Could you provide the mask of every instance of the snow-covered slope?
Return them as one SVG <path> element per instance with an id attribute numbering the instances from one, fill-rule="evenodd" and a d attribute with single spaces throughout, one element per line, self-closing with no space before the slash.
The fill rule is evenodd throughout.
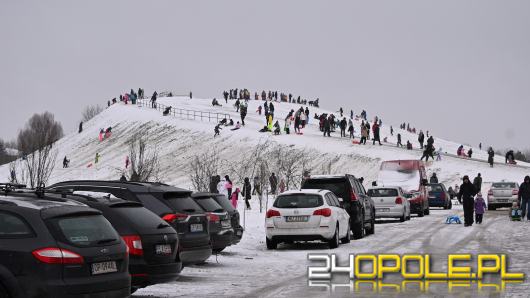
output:
<path id="1" fill-rule="evenodd" d="M 394 136 L 390 136 L 390 125 L 384 122 L 381 131 L 382 139 L 387 136 L 389 143 L 384 146 L 375 145 L 352 145 L 350 138 L 340 138 L 340 132 L 335 132 L 331 138 L 324 138 L 318 128 L 318 120 L 311 118 L 302 135 L 295 134 L 274 136 L 270 133 L 261 133 L 257 131 L 265 125 L 265 117 L 256 112 L 258 105 L 262 105 L 263 101 L 250 100 L 245 128 L 232 132 L 227 126 L 222 131 L 220 137 L 213 138 L 215 122 L 187 120 L 171 116 L 164 117 L 161 112 L 147 107 L 119 104 L 111 106 L 85 124 L 82 133 L 73 132 L 60 139 L 56 145 L 59 151 L 56 168 L 48 184 L 69 179 L 118 179 L 124 170 L 125 158 L 128 153 L 128 142 L 140 135 L 147 137 L 151 146 L 156 146 L 162 164 L 160 176 L 162 181 L 190 189 L 189 164 L 192 156 L 212 149 L 218 151 L 220 156 L 230 162 L 237 163 L 242 153 L 260 142 L 270 140 L 281 146 L 288 146 L 307 150 L 314 161 L 312 165 L 312 174 L 316 174 L 325 166 L 332 164 L 331 172 L 352 174 L 365 177 L 366 187 L 376 178 L 380 161 L 391 159 L 419 159 L 421 152 L 394 147 L 397 132 L 401 133 L 403 144 L 408 140 L 417 145 L 416 135 L 395 128 Z M 457 183 L 463 174 L 473 177 L 480 172 L 486 181 L 507 180 L 520 181 L 530 172 L 529 168 L 498 165 L 491 169 L 487 163 L 445 156 L 442 161 L 429 163 L 428 171 L 437 173 L 441 181 L 450 185 Z M 179 108 L 207 112 L 227 113 L 236 121 L 241 120 L 231 101 L 221 107 L 213 107 L 210 99 L 174 98 L 159 98 L 158 103 Z M 301 105 L 275 102 L 275 116 L 283 127 L 283 120 L 291 109 L 298 109 Z M 455 153 L 460 144 L 435 138 L 435 147 L 441 146 L 444 152 Z M 112 127 L 112 137 L 102 142 L 98 140 L 99 129 Z M 474 147 L 475 158 L 485 161 L 487 157 L 486 152 Z M 0 180 L 7 179 L 9 166 L 5 165 L 0 168 Z M 95 166 L 87 167 L 93 160 L 97 151 L 101 155 L 100 162 Z M 331 112 L 309 106 L 311 115 Z M 62 160 L 65 155 L 70 159 L 70 168 L 62 169 Z M 356 138 L 359 137 L 360 120 L 355 122 Z M 504 161 L 504 157 L 496 156 L 496 161 Z"/>

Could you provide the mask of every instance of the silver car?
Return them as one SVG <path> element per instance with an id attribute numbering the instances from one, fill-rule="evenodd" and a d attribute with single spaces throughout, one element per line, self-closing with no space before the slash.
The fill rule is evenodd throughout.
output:
<path id="1" fill-rule="evenodd" d="M 488 203 L 488 210 L 494 210 L 501 207 L 512 207 L 513 202 L 517 202 L 518 198 L 518 193 L 519 187 L 518 183 L 512 182 L 496 182 L 492 184 L 492 185 L 488 193 L 487 199 Z"/>
<path id="2" fill-rule="evenodd" d="M 375 215 L 376 218 L 399 218 L 401 222 L 405 221 L 410 219 L 410 204 L 404 193 L 403 189 L 400 187 L 374 187 L 376 188 L 369 189 L 367 193 L 373 200 L 376 212 Z"/>

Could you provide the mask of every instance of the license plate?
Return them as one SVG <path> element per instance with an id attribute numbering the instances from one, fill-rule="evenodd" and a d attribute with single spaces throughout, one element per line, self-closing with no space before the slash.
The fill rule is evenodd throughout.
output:
<path id="1" fill-rule="evenodd" d="M 190 227 L 190 231 L 193 232 L 202 232 L 203 230 L 203 225 L 201 224 L 191 224 Z"/>
<path id="2" fill-rule="evenodd" d="M 225 220 L 221 221 L 221 226 L 224 228 L 229 228 L 231 227 L 231 223 L 230 220 Z"/>
<path id="3" fill-rule="evenodd" d="M 92 265 L 92 274 L 95 275 L 102 274 L 106 273 L 117 272 L 117 266 L 115 261 L 110 261 L 106 262 L 94 263 Z"/>
<path id="4" fill-rule="evenodd" d="M 308 216 L 287 216 L 286 219 L 287 222 L 307 222 L 309 218 Z"/>
<path id="5" fill-rule="evenodd" d="M 391 210 L 388 208 L 378 208 L 377 207 L 376 212 L 388 212 Z"/>
<path id="6" fill-rule="evenodd" d="M 172 253 L 171 245 L 167 244 L 163 245 L 156 245 L 155 248 L 156 254 L 161 255 L 168 255 Z"/>
<path id="7" fill-rule="evenodd" d="M 497 199 L 498 202 L 508 202 L 508 199 Z"/>
<path id="8" fill-rule="evenodd" d="M 429 199 L 436 199 L 436 197 L 429 197 Z"/>

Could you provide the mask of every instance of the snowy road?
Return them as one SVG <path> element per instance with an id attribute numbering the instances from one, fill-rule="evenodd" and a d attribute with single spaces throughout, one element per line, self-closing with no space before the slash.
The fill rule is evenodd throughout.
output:
<path id="1" fill-rule="evenodd" d="M 317 243 L 284 245 L 273 251 L 266 250 L 264 242 L 263 219 L 255 205 L 252 211 L 247 214 L 247 229 L 243 240 L 239 245 L 228 248 L 218 256 L 217 261 L 214 256 L 204 265 L 185 269 L 179 281 L 173 283 L 153 286 L 138 291 L 134 297 L 183 297 L 192 295 L 206 297 L 316 297 L 332 295 L 329 290 L 321 286 L 308 287 L 307 274 L 307 253 L 335 253 L 344 259 L 348 254 L 369 253 L 410 253 L 431 254 L 436 271 L 446 270 L 447 253 L 506 253 L 510 258 L 509 271 L 529 273 L 530 254 L 528 250 L 530 243 L 530 223 L 509 221 L 506 210 L 490 211 L 485 215 L 484 224 L 466 228 L 461 225 L 444 225 L 445 217 L 456 213 L 463 215 L 461 207 L 457 206 L 452 210 L 431 210 L 431 215 L 421 218 L 413 217 L 411 221 L 403 223 L 396 221 L 381 221 L 376 227 L 376 234 L 340 247 L 332 251 L 324 244 Z M 429 286 L 429 292 L 421 292 L 413 287 L 400 295 L 409 296 L 416 296 L 448 295 L 448 284 L 434 284 Z M 493 296 L 526 297 L 530 289 L 530 284 L 526 281 L 521 284 L 507 284 L 505 292 Z M 455 287 L 453 295 L 485 295 L 489 292 L 477 292 L 476 284 L 468 287 Z M 351 293 L 349 288 L 339 287 L 332 296 L 371 296 L 372 292 Z M 334 283 L 348 283 L 344 280 L 334 280 Z M 389 291 L 388 295 L 395 296 L 397 292 Z M 379 295 L 388 293 L 384 291 Z"/>

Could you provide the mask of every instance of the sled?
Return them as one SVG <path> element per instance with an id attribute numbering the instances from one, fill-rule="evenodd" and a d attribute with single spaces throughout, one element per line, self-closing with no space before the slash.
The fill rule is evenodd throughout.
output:
<path id="1" fill-rule="evenodd" d="M 87 168 L 89 168 L 93 166 L 92 162 L 91 164 L 90 162 L 87 166 Z"/>
<path id="2" fill-rule="evenodd" d="M 522 215 L 522 210 L 519 208 L 512 208 L 511 211 L 510 215 L 510 219 L 513 221 L 521 221 Z"/>
<path id="3" fill-rule="evenodd" d="M 460 224 L 462 223 L 459 216 L 457 215 L 452 215 L 454 216 L 449 216 L 446 218 L 446 222 L 444 223 L 449 224 Z"/>
<path id="4" fill-rule="evenodd" d="M 360 144 L 360 141 L 358 140 L 352 140 L 352 144 L 356 145 Z"/>
<path id="5" fill-rule="evenodd" d="M 299 135 L 303 135 L 303 133 L 302 132 L 298 132 L 295 134 Z"/>

